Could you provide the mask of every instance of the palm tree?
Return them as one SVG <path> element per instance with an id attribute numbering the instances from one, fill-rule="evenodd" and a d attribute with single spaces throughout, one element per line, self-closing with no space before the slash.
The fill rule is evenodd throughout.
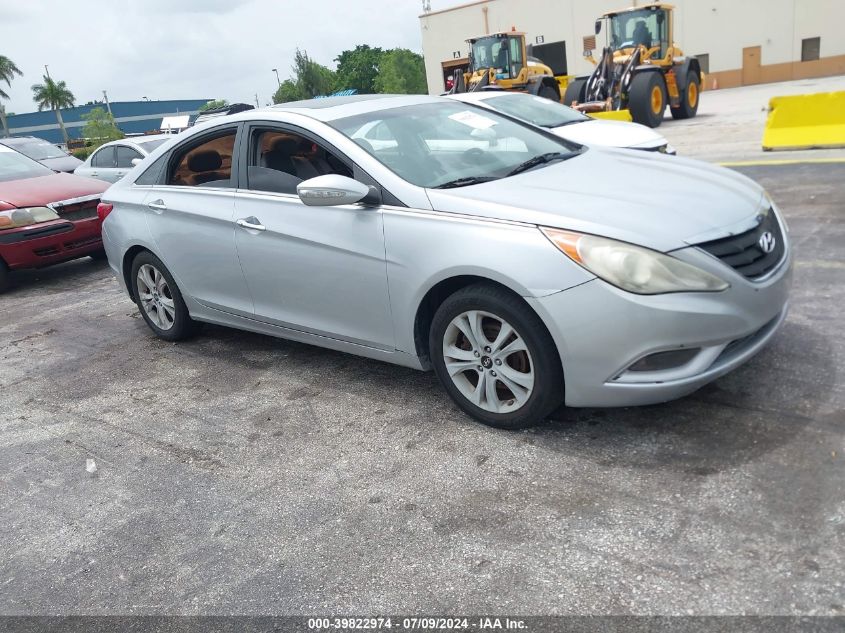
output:
<path id="1" fill-rule="evenodd" d="M 11 87 L 11 81 L 15 75 L 22 76 L 22 73 L 13 61 L 0 54 L 0 83 L 4 82 Z M 1 102 L 0 104 L 0 125 L 2 123 L 3 135 L 9 137 L 9 132 L 5 110 Z M 9 99 L 9 95 L 0 86 L 0 99 Z"/>
<path id="2" fill-rule="evenodd" d="M 36 84 L 32 86 L 33 96 L 34 100 L 38 106 L 39 111 L 49 108 L 53 110 L 55 114 L 65 142 L 66 144 L 69 139 L 61 114 L 60 109 L 74 106 L 74 96 L 67 87 L 64 81 L 55 81 L 48 75 L 43 76 L 44 83 L 40 84 Z"/>

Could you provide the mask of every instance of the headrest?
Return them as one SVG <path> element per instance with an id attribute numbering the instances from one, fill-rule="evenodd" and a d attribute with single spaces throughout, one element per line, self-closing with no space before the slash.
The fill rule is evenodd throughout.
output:
<path id="1" fill-rule="evenodd" d="M 280 137 L 274 140 L 271 147 L 271 151 L 278 152 L 290 155 L 298 151 L 299 147 L 299 142 L 294 138 L 286 136 L 284 137 Z"/>
<path id="2" fill-rule="evenodd" d="M 217 170 L 222 166 L 222 159 L 219 153 L 214 150 L 204 150 L 191 155 L 188 161 L 188 166 L 191 171 L 196 172 L 201 172 Z"/>

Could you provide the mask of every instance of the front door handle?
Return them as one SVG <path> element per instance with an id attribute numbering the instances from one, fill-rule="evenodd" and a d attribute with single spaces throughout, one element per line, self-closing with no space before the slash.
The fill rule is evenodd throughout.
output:
<path id="1" fill-rule="evenodd" d="M 259 220 L 253 216 L 247 218 L 243 218 L 236 220 L 236 224 L 241 227 L 247 229 L 259 231 L 267 230 L 265 226 L 261 224 Z"/>
<path id="2" fill-rule="evenodd" d="M 162 199 L 158 199 L 154 201 L 147 204 L 149 208 L 159 212 L 167 209 L 167 208 Z"/>

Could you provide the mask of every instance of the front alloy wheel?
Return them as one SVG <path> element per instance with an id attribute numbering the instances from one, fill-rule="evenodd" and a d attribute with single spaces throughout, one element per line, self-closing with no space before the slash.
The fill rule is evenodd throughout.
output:
<path id="1" fill-rule="evenodd" d="M 502 318 L 488 312 L 474 310 L 460 313 L 450 322 L 443 340 L 443 354 L 445 366 L 454 385 L 473 404 L 491 413 L 506 413 L 520 409 L 529 399 L 534 389 L 534 376 L 532 359 L 524 341 L 515 328 Z"/>
<path id="2" fill-rule="evenodd" d="M 131 273 L 133 296 L 146 323 L 157 336 L 169 341 L 177 341 L 188 337 L 194 333 L 198 324 L 192 320 L 181 293 L 172 276 L 161 260 L 151 253 L 145 251 L 138 254 L 132 262 Z"/>
<path id="3" fill-rule="evenodd" d="M 479 283 L 462 288 L 445 299 L 435 312 L 429 334 L 429 348 L 434 369 L 445 389 L 460 408 L 476 419 L 490 426 L 509 429 L 525 428 L 539 423 L 563 401 L 564 388 L 561 362 L 554 341 L 540 318 L 521 297 L 500 286 L 487 283 Z"/>

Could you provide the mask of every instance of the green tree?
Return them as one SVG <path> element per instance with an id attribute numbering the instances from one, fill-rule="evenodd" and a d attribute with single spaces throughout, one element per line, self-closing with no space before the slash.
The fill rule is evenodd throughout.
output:
<path id="1" fill-rule="evenodd" d="M 49 108 L 53 110 L 56 116 L 65 144 L 69 139 L 68 134 L 63 121 L 60 110 L 63 108 L 73 107 L 75 99 L 73 94 L 67 87 L 64 81 L 55 81 L 48 75 L 44 75 L 42 84 L 34 84 L 31 88 L 33 92 L 33 98 L 37 105 L 39 111 Z"/>
<path id="2" fill-rule="evenodd" d="M 286 79 L 279 87 L 273 96 L 273 103 L 276 104 L 300 100 L 305 98 L 296 83 L 290 79 Z"/>
<path id="3" fill-rule="evenodd" d="M 201 112 L 208 110 L 225 107 L 229 105 L 228 100 L 224 99 L 215 99 L 217 100 L 212 100 L 201 106 L 197 109 Z"/>
<path id="4" fill-rule="evenodd" d="M 117 126 L 113 116 L 101 107 L 96 107 L 80 117 L 86 122 L 82 133 L 83 137 L 92 141 L 92 145 L 96 147 L 104 143 L 123 138 L 125 136 Z"/>
<path id="5" fill-rule="evenodd" d="M 376 91 L 380 93 L 401 94 L 427 94 L 427 85 L 423 57 L 407 49 L 397 48 L 388 50 L 383 54 L 375 84 Z"/>
<path id="6" fill-rule="evenodd" d="M 329 94 L 335 90 L 336 78 L 334 71 L 310 59 L 305 51 L 297 49 L 295 55 L 294 63 L 291 69 L 292 73 L 292 78 L 283 82 L 273 97 L 274 103 L 279 103 L 301 99 L 308 99 Z"/>
<path id="7" fill-rule="evenodd" d="M 337 88 L 341 90 L 350 89 L 357 89 L 359 93 L 366 94 L 376 93 L 375 82 L 378 75 L 381 61 L 384 52 L 378 47 L 373 48 L 366 45 L 358 45 L 352 50 L 343 51 L 335 60 L 337 64 Z"/>
<path id="8" fill-rule="evenodd" d="M 5 82 L 10 88 L 11 80 L 16 76 L 22 76 L 22 73 L 12 60 L 0 54 L 0 83 Z M 5 109 L 2 103 L 0 103 L 0 124 L 2 124 L 3 135 L 7 137 L 10 135 L 7 122 Z M 0 99 L 9 99 L 9 95 L 0 86 Z"/>

